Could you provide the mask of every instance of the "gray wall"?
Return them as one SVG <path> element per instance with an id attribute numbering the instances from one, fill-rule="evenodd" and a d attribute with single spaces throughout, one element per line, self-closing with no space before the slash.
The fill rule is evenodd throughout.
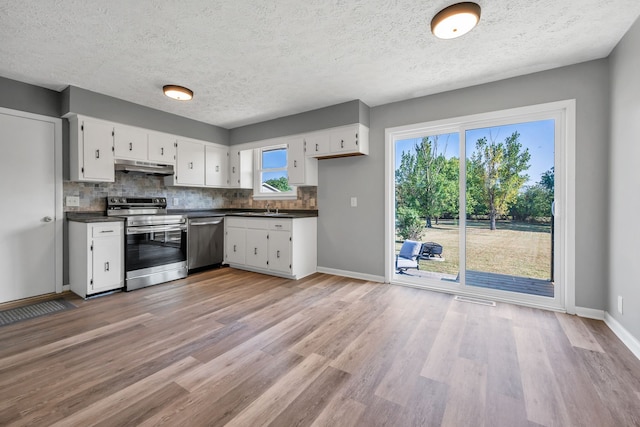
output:
<path id="1" fill-rule="evenodd" d="M 147 107 L 69 85 L 62 93 L 62 115 L 71 112 L 97 118 L 183 136 L 227 145 L 229 144 L 229 131 L 223 128 Z"/>
<path id="2" fill-rule="evenodd" d="M 609 89 L 608 61 L 604 59 L 434 95 L 404 101 L 372 108 L 370 114 L 370 156 L 321 160 L 319 166 L 318 204 L 320 210 L 318 244 L 318 264 L 322 267 L 384 276 L 384 210 L 385 128 L 490 111 L 575 98 L 577 103 L 576 256 L 576 306 L 604 309 L 606 305 L 606 282 L 608 271 L 606 258 L 607 238 L 607 173 L 608 165 Z M 350 208 L 349 201 L 351 196 L 358 196 L 358 208 Z M 600 256 L 594 253 L 594 248 L 599 248 Z"/>
<path id="3" fill-rule="evenodd" d="M 267 121 L 241 127 L 230 130 L 230 145 L 256 141 L 318 130 L 356 123 L 361 123 L 369 126 L 369 107 L 357 99 L 348 102 Z"/>
<path id="4" fill-rule="evenodd" d="M 610 204 L 608 222 L 610 237 L 610 248 L 609 259 L 610 271 L 608 280 L 609 288 L 607 311 L 640 341 L 640 288 L 638 282 L 640 275 L 639 249 L 640 235 L 640 221 L 635 217 L 640 211 L 640 201 L 638 186 L 640 182 L 640 170 L 638 163 L 640 156 L 640 57 L 640 20 L 638 20 L 617 46 L 610 58 L 611 68 L 611 113 Z M 623 297 L 623 314 L 619 314 L 617 308 L 618 295 Z"/>
<path id="5" fill-rule="evenodd" d="M 0 77 L 0 107 L 8 108 L 21 111 L 53 117 L 61 117 L 61 112 L 60 93 L 55 91 L 5 78 Z"/>

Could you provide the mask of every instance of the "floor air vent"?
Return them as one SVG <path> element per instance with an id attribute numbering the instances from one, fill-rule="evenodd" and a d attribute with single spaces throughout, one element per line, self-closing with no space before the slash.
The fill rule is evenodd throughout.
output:
<path id="1" fill-rule="evenodd" d="M 496 302 L 492 301 L 476 298 L 464 296 L 456 295 L 454 299 L 454 300 L 462 302 L 477 304 L 487 306 L 496 307 Z"/>

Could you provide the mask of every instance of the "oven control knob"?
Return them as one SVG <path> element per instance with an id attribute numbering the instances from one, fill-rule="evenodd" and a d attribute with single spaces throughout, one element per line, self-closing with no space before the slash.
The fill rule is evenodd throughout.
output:
<path id="1" fill-rule="evenodd" d="M 111 198 L 111 202 L 114 203 L 118 202 L 117 201 L 117 199 L 115 198 Z"/>
<path id="2" fill-rule="evenodd" d="M 159 198 L 158 200 L 157 198 L 152 201 L 155 203 L 159 203 Z"/>
<path id="3" fill-rule="evenodd" d="M 126 199 L 124 198 L 120 198 L 120 203 L 126 203 Z"/>

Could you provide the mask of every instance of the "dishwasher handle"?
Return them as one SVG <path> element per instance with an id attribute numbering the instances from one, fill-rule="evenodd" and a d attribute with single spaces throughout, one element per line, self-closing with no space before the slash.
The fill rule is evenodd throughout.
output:
<path id="1" fill-rule="evenodd" d="M 217 220 L 210 221 L 204 222 L 190 222 L 189 225 L 192 226 L 197 226 L 216 225 L 221 224 L 223 221 L 223 219 L 219 219 Z"/>

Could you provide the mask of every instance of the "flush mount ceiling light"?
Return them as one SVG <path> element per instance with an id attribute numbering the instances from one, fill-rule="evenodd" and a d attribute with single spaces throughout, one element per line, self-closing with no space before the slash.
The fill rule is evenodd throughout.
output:
<path id="1" fill-rule="evenodd" d="M 459 37 L 471 31 L 477 24 L 480 18 L 481 7 L 477 4 L 472 2 L 464 2 L 452 5 L 442 10 L 435 15 L 431 22 L 431 30 L 436 37 L 443 39 L 450 39 Z"/>
<path id="2" fill-rule="evenodd" d="M 193 97 L 193 91 L 185 87 L 174 85 L 163 85 L 163 91 L 165 95 L 173 99 L 184 101 L 191 100 Z"/>

